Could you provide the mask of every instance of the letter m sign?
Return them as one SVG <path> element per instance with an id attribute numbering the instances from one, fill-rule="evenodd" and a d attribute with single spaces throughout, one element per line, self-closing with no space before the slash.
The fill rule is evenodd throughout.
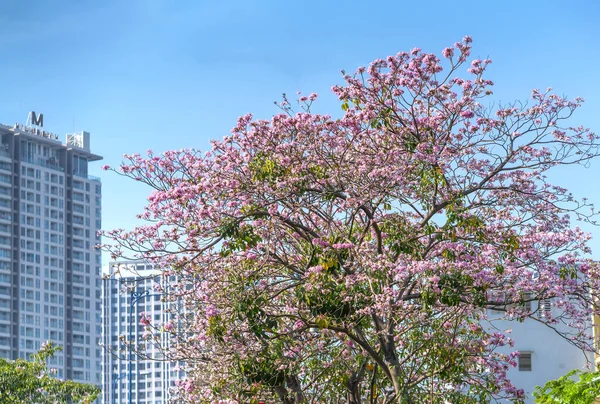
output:
<path id="1" fill-rule="evenodd" d="M 35 110 L 30 112 L 30 117 L 31 125 L 34 126 L 38 126 L 43 127 L 43 114 L 36 114 Z"/>

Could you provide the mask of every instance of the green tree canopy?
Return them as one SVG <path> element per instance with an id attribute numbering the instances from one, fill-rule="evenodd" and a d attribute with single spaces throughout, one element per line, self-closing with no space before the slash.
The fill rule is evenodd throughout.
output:
<path id="1" fill-rule="evenodd" d="M 88 403 L 96 399 L 100 393 L 100 389 L 96 385 L 79 383 L 69 380 L 61 380 L 54 377 L 51 370 L 47 366 L 47 360 L 62 348 L 47 341 L 36 355 L 32 355 L 32 361 L 21 359 L 10 361 L 0 358 L 0 403 L 29 403 L 47 404 L 66 403 Z"/>
<path id="2" fill-rule="evenodd" d="M 537 386 L 534 391 L 535 402 L 543 404 L 556 404 L 560 403 L 579 404 L 592 404 L 600 395 L 600 372 L 582 372 L 578 370 L 574 370 L 555 380 L 548 381 L 543 387 Z M 579 380 L 574 379 L 574 375 L 579 375 Z"/>

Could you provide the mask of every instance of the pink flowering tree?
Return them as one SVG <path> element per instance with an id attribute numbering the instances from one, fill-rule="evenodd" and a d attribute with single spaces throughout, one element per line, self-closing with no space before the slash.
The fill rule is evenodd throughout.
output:
<path id="1" fill-rule="evenodd" d="M 507 335 L 492 327 L 495 320 L 541 321 L 584 350 L 590 350 L 590 318 L 599 289 L 597 267 L 586 258 L 588 235 L 571 225 L 571 219 L 589 220 L 594 212 L 588 204 L 576 200 L 566 189 L 548 183 L 546 173 L 573 164 L 586 164 L 598 154 L 598 137 L 585 128 L 567 124 L 582 99 L 571 100 L 547 91 L 534 90 L 529 101 L 497 106 L 490 101 L 492 82 L 483 76 L 490 60 L 469 60 L 472 40 L 468 36 L 438 56 L 416 49 L 376 61 L 344 78 L 346 84 L 332 87 L 340 102 L 343 116 L 335 118 L 310 112 L 317 95 L 300 98 L 297 113 L 284 96 L 281 113 L 268 120 L 254 120 L 251 115 L 243 116 L 225 139 L 213 142 L 211 151 L 182 150 L 144 157 L 133 155 L 116 171 L 155 188 L 142 215 L 147 224 L 130 230 L 108 231 L 113 257 L 133 256 L 153 260 L 178 280 L 164 296 L 184 303 L 185 308 L 168 324 L 146 324 L 148 343 L 160 344 L 162 334 L 169 333 L 168 357 L 186 362 L 188 378 L 180 383 L 181 402 L 270 403 L 415 403 L 430 402 L 477 403 L 502 396 L 519 401 L 523 395 L 505 376 L 518 354 L 501 347 L 513 344 Z M 538 316 L 531 301 L 542 300 L 556 308 L 546 315 Z M 489 308 L 501 314 L 488 319 Z"/>

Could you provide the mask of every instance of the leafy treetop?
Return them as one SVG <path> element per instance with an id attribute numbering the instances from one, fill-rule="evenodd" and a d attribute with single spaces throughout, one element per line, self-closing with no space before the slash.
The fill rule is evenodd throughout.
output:
<path id="1" fill-rule="evenodd" d="M 598 155 L 598 137 L 584 127 L 567 124 L 582 101 L 534 89 L 529 101 L 495 106 L 489 102 L 493 84 L 484 74 L 491 60 L 470 59 L 471 37 L 443 50 L 442 57 L 416 49 L 378 60 L 345 77 L 345 85 L 333 87 L 344 113 L 340 119 L 310 111 L 317 94 L 299 97 L 300 112 L 294 112 L 285 96 L 281 113 L 263 121 L 245 114 L 225 139 L 213 142 L 211 151 L 181 150 L 146 156 L 132 155 L 115 171 L 155 188 L 140 218 L 148 222 L 131 230 L 117 229 L 107 233 L 113 258 L 129 256 L 152 260 L 178 281 L 164 294 L 187 307 L 166 324 L 153 324 L 145 318 L 147 344 L 161 345 L 163 332 L 171 336 L 163 354 L 187 363 L 188 379 L 180 383 L 181 402 L 413 403 L 428 402 L 478 403 L 503 396 L 519 401 L 524 395 L 506 377 L 518 354 L 505 347 L 513 344 L 504 328 L 494 328 L 495 321 L 540 321 L 583 349 L 590 350 L 589 322 L 600 288 L 597 266 L 586 258 L 589 235 L 571 225 L 571 218 L 590 220 L 590 206 L 575 199 L 566 189 L 548 183 L 546 174 L 562 166 L 585 164 Z M 552 310 L 538 317 L 538 306 L 525 303 L 540 299 L 552 305 Z M 488 308 L 501 315 L 488 316 Z"/>
<path id="2" fill-rule="evenodd" d="M 5 403 L 24 404 L 37 403 L 41 404 L 72 403 L 89 403 L 96 399 L 100 393 L 100 389 L 94 385 L 80 383 L 68 380 L 61 380 L 56 378 L 53 370 L 47 368 L 47 360 L 62 349 L 47 341 L 41 348 L 37 354 L 32 355 L 32 361 L 21 359 L 13 361 L 0 358 L 0 402 Z"/>

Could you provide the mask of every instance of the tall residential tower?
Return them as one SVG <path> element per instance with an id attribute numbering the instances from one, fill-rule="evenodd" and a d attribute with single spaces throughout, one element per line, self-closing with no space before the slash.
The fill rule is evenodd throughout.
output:
<path id="1" fill-rule="evenodd" d="M 137 404 L 165 404 L 171 399 L 170 390 L 174 383 L 184 376 L 177 365 L 164 356 L 163 348 L 169 345 L 169 333 L 158 332 L 159 340 L 154 343 L 146 343 L 143 336 L 147 327 L 139 321 L 143 314 L 153 326 L 160 328 L 171 319 L 171 310 L 182 311 L 179 302 L 166 299 L 169 289 L 169 281 L 174 281 L 174 277 L 168 278 L 161 276 L 161 271 L 149 262 L 139 261 L 110 262 L 107 274 L 111 276 L 103 280 L 103 338 L 105 350 L 103 368 L 103 404 L 118 404 L 122 403 Z M 143 352 L 144 356 L 138 356 L 126 348 L 123 340 L 132 342 L 137 351 Z"/>
<path id="2" fill-rule="evenodd" d="M 98 342 L 101 332 L 101 253 L 93 248 L 99 241 L 97 233 L 101 226 L 101 182 L 88 174 L 88 163 L 102 159 L 90 151 L 90 134 L 85 132 L 68 135 L 64 144 L 55 135 L 43 130 L 43 117 L 30 113 L 30 125 L 0 126 L 0 358 L 27 358 L 38 350 L 44 341 L 50 340 L 64 348 L 50 363 L 60 378 L 100 384 L 101 352 Z"/>

